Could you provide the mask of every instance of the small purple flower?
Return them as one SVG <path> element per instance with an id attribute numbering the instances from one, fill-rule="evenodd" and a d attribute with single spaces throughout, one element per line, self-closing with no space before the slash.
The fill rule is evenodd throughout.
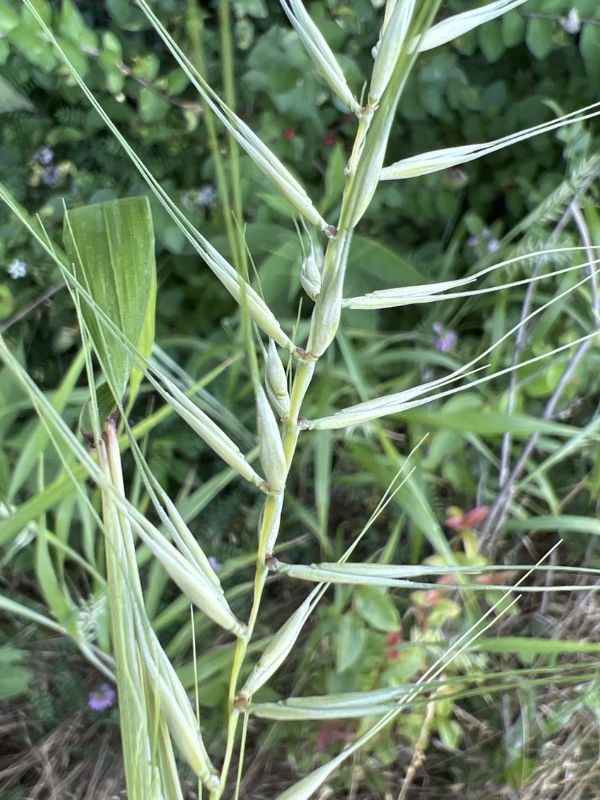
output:
<path id="1" fill-rule="evenodd" d="M 435 322 L 432 327 L 434 332 L 436 335 L 436 349 L 444 354 L 452 351 L 455 349 L 457 342 L 457 336 L 456 332 L 450 329 L 446 329 L 441 323 Z"/>
<path id="2" fill-rule="evenodd" d="M 95 711 L 103 711 L 113 706 L 116 699 L 116 693 L 113 687 L 106 683 L 103 683 L 98 691 L 90 693 L 88 697 L 88 704 L 89 708 Z"/>
<path id="3" fill-rule="evenodd" d="M 54 152 L 49 146 L 44 146 L 35 153 L 33 157 L 40 165 L 44 166 L 48 166 L 53 163 L 54 156 Z"/>
<path id="4" fill-rule="evenodd" d="M 487 252 L 491 254 L 499 250 L 500 244 L 497 238 L 493 236 L 491 230 L 485 226 L 479 235 L 472 235 L 468 238 L 467 243 L 469 247 L 474 248 L 485 243 Z"/>
<path id="5" fill-rule="evenodd" d="M 215 572 L 219 572 L 222 567 L 222 563 L 218 561 L 217 557 L 211 556 L 207 559 L 210 565 Z"/>

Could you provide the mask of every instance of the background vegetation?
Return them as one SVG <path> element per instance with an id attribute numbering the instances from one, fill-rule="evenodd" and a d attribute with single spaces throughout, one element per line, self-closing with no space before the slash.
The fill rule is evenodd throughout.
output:
<path id="1" fill-rule="evenodd" d="M 347 431 L 322 431 L 301 440 L 280 539 L 287 561 L 335 561 L 360 531 L 411 449 L 428 436 L 410 460 L 417 468 L 362 541 L 360 558 L 417 565 L 433 558 L 447 564 L 447 542 L 461 563 L 532 564 L 562 537 L 556 563 L 599 569 L 598 348 L 594 341 L 446 399 Z M 0 373 L 0 612 L 0 796 L 5 800 L 54 797 L 108 798 L 122 790 L 116 708 L 106 679 L 83 658 L 81 643 L 107 644 L 102 540 L 40 428 L 29 401 L 5 368 Z M 438 685 L 333 779 L 330 797 L 397 797 L 408 769 L 407 796 L 599 798 L 597 660 L 600 614 L 595 593 L 531 594 L 443 674 Z M 600 220 L 597 214 L 598 130 L 592 119 L 517 145 L 476 162 L 417 179 L 382 183 L 354 240 L 345 295 L 460 277 L 504 258 L 548 246 L 600 245 Z M 137 8 L 125 0 L 36 2 L 73 62 L 136 150 L 201 231 L 232 260 L 241 259 L 227 209 L 242 209 L 245 239 L 261 289 L 290 330 L 299 316 L 302 250 L 287 207 L 246 155 L 224 160 L 227 184 L 240 192 L 223 197 L 203 105 Z M 429 149 L 490 140 L 596 102 L 600 67 L 600 11 L 596 0 L 531 0 L 519 9 L 419 58 L 399 108 L 386 163 Z M 310 419 L 365 399 L 437 378 L 480 355 L 534 309 L 565 293 L 485 358 L 496 371 L 551 350 L 598 328 L 600 305 L 588 283 L 567 294 L 582 274 L 572 273 L 463 300 L 374 312 L 344 312 L 340 337 L 321 365 L 304 410 Z M 230 4 L 156 0 L 157 13 L 215 86 L 223 86 L 224 49 L 233 42 L 237 112 L 299 176 L 322 213 L 334 217 L 356 121 L 331 99 L 275 0 L 231 0 L 231 40 L 222 29 Z M 0 0 L 0 175 L 14 197 L 60 242 L 64 208 L 146 193 L 145 186 L 17 0 Z M 319 608 L 294 658 L 259 699 L 363 690 L 410 683 L 497 597 L 338 587 Z M 158 264 L 157 360 L 185 389 L 202 380 L 196 399 L 248 452 L 254 445 L 252 387 L 243 360 L 237 310 L 163 211 L 152 200 Z M 153 420 L 141 438 L 150 466 L 212 558 L 239 618 L 247 616 L 259 510 L 255 496 L 196 438 L 146 388 L 133 410 L 132 424 Z M 74 429 L 86 394 L 76 317 L 55 266 L 4 206 L 0 211 L 0 327 L 11 348 Z M 356 737 L 369 720 L 267 725 L 251 720 L 244 796 L 270 798 Z M 359 97 L 383 11 L 375 1 L 307 3 Z M 141 547 L 148 612 L 187 689 L 195 685 L 189 607 Z M 231 649 L 208 622 L 197 620 L 199 698 L 208 744 L 219 748 Z M 302 597 L 291 582 L 270 580 L 257 638 L 271 634 Z M 140 508 L 149 503 L 133 460 L 124 460 Z M 474 7 L 472 1 L 447 0 L 443 15 Z M 56 622 L 68 636 L 38 625 L 34 612 Z M 596 578 L 582 574 L 568 580 L 592 587 Z M 218 145 L 226 157 L 227 137 L 218 129 Z M 529 271 L 547 268 L 538 258 Z M 44 509 L 34 501 L 46 491 Z"/>

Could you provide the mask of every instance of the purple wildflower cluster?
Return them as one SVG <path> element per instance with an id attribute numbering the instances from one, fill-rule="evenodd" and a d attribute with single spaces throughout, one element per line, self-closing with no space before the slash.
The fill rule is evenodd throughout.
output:
<path id="1" fill-rule="evenodd" d="M 450 329 L 445 328 L 440 322 L 435 322 L 432 327 L 433 331 L 436 335 L 436 349 L 443 353 L 451 352 L 455 349 L 458 339 L 456 332 Z"/>
<path id="2" fill-rule="evenodd" d="M 491 254 L 499 250 L 500 244 L 497 238 L 493 236 L 489 228 L 485 227 L 478 236 L 471 235 L 467 241 L 467 243 L 470 247 L 474 248 L 485 243 L 486 251 Z"/>
<path id="3" fill-rule="evenodd" d="M 49 146 L 43 146 L 33 154 L 33 160 L 43 167 L 40 177 L 42 184 L 51 188 L 55 187 L 61 181 L 62 174 L 58 166 L 54 165 L 54 152 Z"/>
<path id="4" fill-rule="evenodd" d="M 90 693 L 88 697 L 88 707 L 95 711 L 104 711 L 113 706 L 116 700 L 116 693 L 114 688 L 107 683 L 103 683 L 98 690 Z"/>

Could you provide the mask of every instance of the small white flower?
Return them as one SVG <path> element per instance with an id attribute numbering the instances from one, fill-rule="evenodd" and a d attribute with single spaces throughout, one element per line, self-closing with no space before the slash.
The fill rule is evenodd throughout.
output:
<path id="1" fill-rule="evenodd" d="M 199 189 L 197 193 L 196 202 L 200 205 L 209 208 L 215 206 L 218 200 L 218 194 L 216 188 L 210 184 L 206 184 Z"/>
<path id="2" fill-rule="evenodd" d="M 15 279 L 19 279 L 25 277 L 27 273 L 27 263 L 19 259 L 15 258 L 9 265 L 7 268 L 7 271 L 11 278 Z"/>
<path id="3" fill-rule="evenodd" d="M 560 23 L 564 30 L 569 34 L 574 35 L 580 32 L 581 22 L 579 14 L 576 8 L 572 8 L 566 17 L 560 19 Z"/>

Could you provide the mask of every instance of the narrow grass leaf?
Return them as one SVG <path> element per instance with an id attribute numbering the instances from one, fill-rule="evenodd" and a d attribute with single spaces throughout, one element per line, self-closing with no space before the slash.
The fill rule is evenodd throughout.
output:
<path id="1" fill-rule="evenodd" d="M 110 630 L 116 668 L 122 748 L 128 793 L 134 800 L 159 799 L 160 780 L 152 757 L 151 736 L 148 724 L 147 699 L 142 665 L 139 658 L 135 634 L 135 606 L 132 594 L 140 580 L 134 565 L 132 573 L 132 559 L 127 557 L 126 545 L 131 535 L 125 528 L 108 491 L 103 488 L 102 497 L 108 589 L 109 593 Z M 97 446 L 101 471 L 109 483 L 112 479 L 110 460 L 105 443 L 102 439 Z"/>
<path id="2" fill-rule="evenodd" d="M 468 291 L 450 292 L 449 290 L 456 289 L 466 286 L 495 271 L 521 263 L 525 265 L 532 263 L 534 258 L 548 260 L 554 255 L 559 258 L 584 249 L 580 247 L 568 248 L 553 248 L 517 256 L 492 265 L 469 276 L 449 281 L 428 284 L 414 285 L 374 291 L 364 295 L 343 299 L 342 307 L 359 310 L 376 310 L 407 305 L 436 302 L 451 299 L 461 298 L 499 291 L 517 286 L 524 285 L 578 270 L 590 265 L 595 265 L 600 262 L 600 258 L 583 262 L 567 267 L 490 287 Z"/>
<path id="3" fill-rule="evenodd" d="M 568 125 L 579 123 L 584 120 L 597 116 L 600 112 L 599 103 L 593 104 L 544 123 L 539 124 L 488 142 L 450 147 L 427 152 L 404 159 L 382 169 L 380 179 L 384 181 L 411 178 L 444 170 L 475 160 L 514 144 Z"/>
<path id="4" fill-rule="evenodd" d="M 498 0 L 484 6 L 449 17 L 431 27 L 416 45 L 419 51 L 423 52 L 442 45 L 514 9 L 523 4 L 527 0 Z"/>
<path id="5" fill-rule="evenodd" d="M 312 582 L 359 586 L 369 586 L 401 588 L 412 590 L 427 589 L 434 589 L 442 591 L 462 589 L 485 592 L 492 590 L 505 591 L 512 591 L 515 586 L 488 582 L 469 582 L 462 580 L 458 583 L 445 583 L 408 580 L 396 577 L 392 569 L 383 569 L 378 572 L 372 570 L 363 570 L 362 564 L 325 565 L 300 565 L 279 563 L 275 571 L 292 578 Z M 560 585 L 521 586 L 519 591 L 532 593 L 566 591 L 590 591 L 590 585 Z M 368 614 L 364 614 L 374 627 L 380 627 L 374 623 L 375 610 L 373 607 Z M 398 624 L 388 624 L 382 621 L 381 630 L 395 630 Z M 377 601 L 377 595 L 372 594 L 373 606 Z M 386 565 L 369 565 L 373 568 Z M 402 566 L 397 569 L 402 573 Z M 470 573 L 479 571 L 475 569 Z"/>
<path id="6" fill-rule="evenodd" d="M 314 420 L 304 420 L 301 426 L 306 429 L 334 429 L 358 425 L 384 416 L 409 410 L 417 406 L 445 397 L 518 370 L 528 365 L 540 362 L 596 336 L 600 331 L 595 330 L 590 333 L 576 339 L 567 344 L 556 347 L 550 351 L 505 368 L 461 386 L 456 387 L 431 395 L 426 394 L 435 384 L 442 385 L 436 381 L 361 403 L 338 412 L 330 416 Z M 474 369 L 473 365 L 495 350 L 499 345 L 535 317 L 551 306 L 559 301 L 590 280 L 590 273 L 531 312 L 474 359 L 439 381 L 450 383 L 465 377 L 467 371 L 478 371 L 486 367 Z"/>
<path id="7" fill-rule="evenodd" d="M 34 610 L 19 602 L 0 594 L 0 610 L 9 616 L 19 617 L 47 628 L 61 635 L 65 635 L 66 631 L 64 627 L 50 618 Z"/>
<path id="8" fill-rule="evenodd" d="M 11 476 L 10 486 L 6 495 L 9 503 L 25 482 L 34 468 L 39 455 L 44 452 L 48 442 L 48 436 L 41 422 L 39 422 L 25 443 L 19 454 Z M 62 413 L 70 398 L 81 373 L 85 361 L 83 349 L 74 358 L 59 386 L 52 396 L 50 401 L 58 413 Z"/>
<path id="9" fill-rule="evenodd" d="M 372 701 L 368 707 L 362 706 L 342 706 L 328 707 L 327 702 L 327 696 L 318 699 L 323 702 L 312 705 L 290 707 L 285 701 L 258 703 L 250 706 L 249 713 L 256 717 L 275 721 L 298 722 L 316 720 L 330 720 L 360 718 L 368 716 L 385 714 L 390 711 L 391 704 L 376 703 Z"/>

